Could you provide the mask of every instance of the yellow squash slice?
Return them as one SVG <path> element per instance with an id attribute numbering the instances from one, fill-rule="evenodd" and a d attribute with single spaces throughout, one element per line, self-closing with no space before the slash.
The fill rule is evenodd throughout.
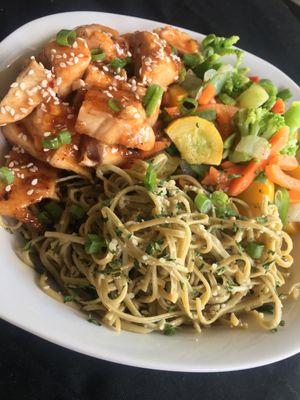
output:
<path id="1" fill-rule="evenodd" d="M 218 165 L 221 163 L 223 150 L 223 142 L 220 134 L 212 122 L 196 116 L 189 116 L 177 119 L 169 124 L 169 125 L 165 130 L 167 134 L 175 145 L 181 154 L 182 158 L 190 164 L 205 164 Z"/>

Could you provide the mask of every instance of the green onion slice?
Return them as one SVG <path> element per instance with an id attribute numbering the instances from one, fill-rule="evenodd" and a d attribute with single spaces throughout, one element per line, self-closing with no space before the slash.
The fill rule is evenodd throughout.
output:
<path id="1" fill-rule="evenodd" d="M 58 149 L 61 145 L 58 137 L 57 136 L 50 139 L 44 140 L 42 141 L 42 145 L 44 149 L 50 149 L 50 150 L 54 149 Z"/>
<path id="2" fill-rule="evenodd" d="M 85 252 L 88 254 L 96 254 L 100 252 L 103 248 L 106 248 L 106 243 L 104 239 L 98 235 L 94 234 L 87 234 L 85 241 Z"/>
<path id="3" fill-rule="evenodd" d="M 194 201 L 197 208 L 200 213 L 208 213 L 212 207 L 212 203 L 210 199 L 204 194 L 202 193 L 198 193 Z"/>
<path id="4" fill-rule="evenodd" d="M 264 244 L 256 242 L 251 242 L 247 244 L 246 251 L 250 257 L 254 259 L 258 259 L 261 258 L 262 255 L 264 250 Z"/>
<path id="5" fill-rule="evenodd" d="M 157 182 L 157 174 L 152 164 L 149 164 L 147 168 L 144 180 L 144 185 L 148 191 L 153 191 L 156 186 Z"/>
<path id="6" fill-rule="evenodd" d="M 85 210 L 80 206 L 76 204 L 73 204 L 70 208 L 70 214 L 77 220 L 81 220 L 85 215 Z"/>
<path id="7" fill-rule="evenodd" d="M 58 135 L 59 140 L 61 144 L 62 145 L 66 144 L 70 144 L 72 140 L 72 136 L 70 132 L 68 130 L 65 130 L 61 131 Z"/>
<path id="8" fill-rule="evenodd" d="M 187 97 L 182 100 L 180 105 L 180 109 L 182 113 L 187 114 L 191 113 L 195 111 L 198 105 L 197 101 L 195 99 L 188 97 Z"/>
<path id="9" fill-rule="evenodd" d="M 61 29 L 57 34 L 56 38 L 56 42 L 57 44 L 62 46 L 66 46 L 70 47 L 74 42 L 75 41 L 77 36 L 75 31 L 73 30 Z"/>
<path id="10" fill-rule="evenodd" d="M 119 112 L 121 111 L 123 107 L 118 99 L 112 98 L 111 97 L 108 101 L 108 106 L 111 110 L 115 112 Z"/>
<path id="11" fill-rule="evenodd" d="M 290 200 L 289 195 L 287 190 L 283 188 L 279 188 L 281 189 L 276 190 L 274 201 L 275 205 L 277 206 L 279 215 L 283 225 L 285 225 L 288 211 L 290 203 Z"/>
<path id="12" fill-rule="evenodd" d="M 52 201 L 47 204 L 44 207 L 47 213 L 55 220 L 59 220 L 63 212 L 63 209 L 57 202 L 53 201 Z"/>
<path id="13" fill-rule="evenodd" d="M 14 179 L 14 174 L 12 170 L 9 168 L 4 166 L 0 168 L 0 180 L 4 183 L 9 185 L 13 183 Z"/>
<path id="14" fill-rule="evenodd" d="M 90 52 L 91 56 L 91 60 L 95 62 L 99 62 L 104 60 L 106 55 L 105 56 L 105 52 L 103 52 L 101 48 L 95 48 L 97 49 L 92 49 Z"/>
<path id="15" fill-rule="evenodd" d="M 292 96 L 292 94 L 290 90 L 288 89 L 283 89 L 281 90 L 277 93 L 277 97 L 280 98 L 285 101 L 289 100 Z"/>
<path id="16" fill-rule="evenodd" d="M 154 84 L 149 86 L 146 92 L 146 94 L 143 100 L 143 104 L 146 111 L 146 113 L 147 117 L 151 116 L 155 110 L 157 105 L 160 101 L 163 95 L 163 88 L 156 84 Z"/>
<path id="17" fill-rule="evenodd" d="M 126 57 L 122 59 L 117 57 L 110 62 L 111 67 L 115 68 L 113 69 L 124 68 L 127 64 L 131 63 L 132 59 L 131 57 Z"/>

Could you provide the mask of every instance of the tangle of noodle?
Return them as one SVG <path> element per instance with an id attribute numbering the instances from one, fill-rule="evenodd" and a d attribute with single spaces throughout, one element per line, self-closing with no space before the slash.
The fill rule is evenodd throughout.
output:
<path id="1" fill-rule="evenodd" d="M 200 332 L 202 327 L 217 323 L 233 326 L 244 326 L 241 318 L 243 313 L 251 312 L 265 329 L 273 329 L 281 322 L 282 304 L 277 289 L 285 283 L 286 270 L 292 265 L 292 239 L 283 231 L 276 207 L 265 202 L 262 205 L 263 224 L 254 218 L 238 216 L 222 218 L 217 217 L 214 209 L 207 214 L 199 213 L 194 204 L 195 195 L 206 191 L 194 177 L 178 172 L 178 160 L 162 153 L 151 161 L 157 172 L 157 187 L 151 192 L 146 189 L 143 183 L 148 163 L 139 160 L 129 170 L 110 165 L 100 166 L 97 170 L 97 183 L 91 183 L 78 176 L 63 179 L 58 183 L 64 212 L 52 231 L 46 231 L 41 237 L 24 226 L 20 230 L 31 243 L 30 255 L 34 254 L 44 271 L 41 276 L 40 286 L 46 293 L 60 301 L 69 300 L 71 305 L 91 314 L 92 321 L 101 323 L 118 331 L 122 329 L 142 333 L 185 325 L 190 325 Z M 107 247 L 97 255 L 90 255 L 85 252 L 86 235 L 93 233 L 105 239 Z M 263 255 L 260 259 L 252 259 L 244 249 L 251 240 L 265 244 Z M 69 212 L 72 204 L 80 205 L 87 213 L 81 222 L 76 222 Z M 263 313 L 254 310 L 266 304 L 273 305 L 273 314 L 267 319 Z M 232 199 L 236 210 L 248 207 L 242 200 Z"/>

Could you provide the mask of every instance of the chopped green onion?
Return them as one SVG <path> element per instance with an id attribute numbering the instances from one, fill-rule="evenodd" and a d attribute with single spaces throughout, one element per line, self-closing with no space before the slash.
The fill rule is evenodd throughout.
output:
<path id="1" fill-rule="evenodd" d="M 222 102 L 223 103 L 226 105 L 235 105 L 236 103 L 236 102 L 232 97 L 225 93 L 220 93 L 218 97 Z"/>
<path id="2" fill-rule="evenodd" d="M 259 182 L 265 183 L 267 182 L 267 178 L 264 171 L 262 171 L 262 172 L 258 174 L 254 180 L 254 181 Z"/>
<path id="3" fill-rule="evenodd" d="M 132 58 L 130 57 L 126 57 L 122 59 L 117 57 L 110 62 L 110 64 L 114 69 L 123 68 L 132 61 Z"/>
<path id="4" fill-rule="evenodd" d="M 70 144 L 72 140 L 72 136 L 70 132 L 68 130 L 65 130 L 61 131 L 58 135 L 59 140 L 61 144 L 62 145 L 66 144 Z"/>
<path id="5" fill-rule="evenodd" d="M 82 220 L 85 215 L 85 210 L 80 206 L 76 204 L 73 204 L 70 208 L 70 214 L 77 220 Z"/>
<path id="6" fill-rule="evenodd" d="M 97 49 L 92 49 L 90 52 L 91 56 L 91 60 L 94 62 L 104 61 L 106 55 L 105 52 L 103 52 L 101 48 L 95 48 Z"/>
<path id="7" fill-rule="evenodd" d="M 184 66 L 183 66 L 180 71 L 179 74 L 178 78 L 178 82 L 179 84 L 183 82 L 185 80 L 187 72 Z"/>
<path id="8" fill-rule="evenodd" d="M 212 109 L 206 109 L 208 110 L 197 111 L 193 113 L 192 114 L 200 117 L 205 119 L 209 121 L 215 121 L 216 119 L 216 110 Z"/>
<path id="9" fill-rule="evenodd" d="M 289 100 L 292 96 L 292 94 L 290 90 L 288 89 L 283 89 L 281 90 L 277 93 L 277 97 L 280 98 L 285 101 Z"/>
<path id="10" fill-rule="evenodd" d="M 108 105 L 111 110 L 115 112 L 120 112 L 122 109 L 123 108 L 119 100 L 114 98 L 110 98 L 108 101 Z"/>
<path id="11" fill-rule="evenodd" d="M 205 177 L 204 176 L 208 171 L 210 167 L 207 165 L 202 164 L 200 165 L 194 164 L 190 164 L 190 167 L 192 170 L 197 176 L 197 177 L 201 179 Z"/>
<path id="12" fill-rule="evenodd" d="M 148 191 L 153 191 L 156 186 L 157 182 L 157 174 L 152 164 L 148 164 L 144 180 L 144 185 Z"/>
<path id="13" fill-rule="evenodd" d="M 168 323 L 166 323 L 163 330 L 164 335 L 169 336 L 171 336 L 175 334 L 176 332 L 176 327 Z"/>
<path id="14" fill-rule="evenodd" d="M 9 185 L 13 183 L 14 179 L 14 175 L 13 171 L 9 168 L 4 166 L 0 168 L 0 180 L 5 183 Z"/>
<path id="15" fill-rule="evenodd" d="M 95 254 L 99 253 L 102 249 L 106 247 L 106 243 L 105 240 L 98 235 L 94 234 L 87 234 L 85 244 L 85 252 L 88 254 Z"/>
<path id="16" fill-rule="evenodd" d="M 259 224 L 260 223 L 264 224 L 268 222 L 268 217 L 266 216 L 259 216 L 261 217 L 257 217 L 256 220 Z"/>
<path id="17" fill-rule="evenodd" d="M 42 145 L 44 149 L 49 149 L 53 150 L 54 149 L 58 149 L 61 145 L 58 137 L 57 136 L 47 140 L 42 140 Z"/>
<path id="18" fill-rule="evenodd" d="M 202 193 L 198 193 L 194 201 L 197 208 L 200 213 L 208 213 L 209 211 L 212 207 L 212 203 L 210 199 L 204 194 Z"/>
<path id="19" fill-rule="evenodd" d="M 56 42 L 57 44 L 62 46 L 66 46 L 70 47 L 76 39 L 77 36 L 75 31 L 73 30 L 61 29 L 57 34 L 56 38 Z"/>
<path id="20" fill-rule="evenodd" d="M 272 304 L 267 303 L 261 306 L 256 308 L 256 311 L 264 313 L 273 314 L 274 308 Z"/>
<path id="21" fill-rule="evenodd" d="M 182 100 L 180 105 L 180 109 L 182 113 L 187 114 L 191 113 L 196 110 L 196 109 L 198 105 L 197 101 L 195 99 L 188 97 L 187 97 Z"/>
<path id="22" fill-rule="evenodd" d="M 48 214 L 47 212 L 43 211 L 39 213 L 38 213 L 37 217 L 40 222 L 44 225 L 50 225 L 52 223 L 51 219 Z"/>
<path id="23" fill-rule="evenodd" d="M 264 250 L 264 245 L 261 243 L 256 242 L 252 241 L 254 242 L 249 242 L 246 248 L 246 251 L 250 257 L 254 259 L 258 259 L 261 258 L 262 255 Z"/>
<path id="24" fill-rule="evenodd" d="M 203 60 L 203 58 L 200 53 L 195 53 L 191 54 L 184 54 L 183 58 L 184 64 L 188 67 L 193 69 L 194 68 Z"/>
<path id="25" fill-rule="evenodd" d="M 46 212 L 55 220 L 59 220 L 63 212 L 63 210 L 61 206 L 57 203 L 53 201 L 52 201 L 47 204 L 46 204 L 44 208 L 45 208 Z"/>
<path id="26" fill-rule="evenodd" d="M 229 198 L 227 194 L 221 191 L 216 191 L 212 193 L 211 198 L 213 205 L 217 208 L 223 208 L 228 204 L 229 200 Z"/>
<path id="27" fill-rule="evenodd" d="M 148 117 L 152 115 L 161 99 L 163 94 L 163 88 L 156 84 L 154 84 L 149 86 L 146 92 L 146 94 L 143 100 L 143 104 L 146 111 L 146 114 Z"/>
<path id="28" fill-rule="evenodd" d="M 68 302 L 72 302 L 74 300 L 74 296 L 64 296 L 63 301 L 64 303 Z"/>
<path id="29" fill-rule="evenodd" d="M 170 155 L 173 156 L 178 156 L 180 154 L 174 143 L 170 143 L 172 144 L 167 148 L 166 149 L 165 151 Z"/>
<path id="30" fill-rule="evenodd" d="M 225 139 L 227 140 L 225 140 L 223 145 L 224 149 L 225 150 L 230 149 L 233 144 L 236 137 L 236 133 L 234 133 L 232 134 Z"/>
<path id="31" fill-rule="evenodd" d="M 287 190 L 283 188 L 280 188 L 276 190 L 274 201 L 275 205 L 277 206 L 279 215 L 283 225 L 285 225 L 288 211 L 289 207 L 290 201 L 289 195 Z"/>

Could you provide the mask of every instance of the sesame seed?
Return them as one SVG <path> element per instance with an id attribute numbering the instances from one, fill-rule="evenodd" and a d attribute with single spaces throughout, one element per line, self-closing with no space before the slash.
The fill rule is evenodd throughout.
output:
<path id="1" fill-rule="evenodd" d="M 36 178 L 31 181 L 31 185 L 35 186 L 38 182 L 38 179 Z"/>
<path id="2" fill-rule="evenodd" d="M 59 86 L 62 82 L 62 78 L 60 77 L 59 76 L 56 80 L 56 84 Z"/>
<path id="3" fill-rule="evenodd" d="M 44 67 L 44 66 L 40 61 L 39 64 L 43 69 Z"/>
<path id="4" fill-rule="evenodd" d="M 78 146 L 74 144 L 73 146 L 74 150 L 78 151 Z"/>
<path id="5" fill-rule="evenodd" d="M 34 74 L 34 70 L 32 69 L 31 68 L 28 72 L 28 75 L 33 75 Z"/>
<path id="6" fill-rule="evenodd" d="M 15 114 L 15 111 L 12 107 L 10 110 L 11 117 L 12 116 L 16 115 Z"/>
<path id="7" fill-rule="evenodd" d="M 62 57 L 62 55 L 56 55 L 56 59 L 61 59 Z"/>
<path id="8" fill-rule="evenodd" d="M 28 98 L 28 104 L 30 105 L 34 105 L 34 100 L 32 98 Z"/>
<path id="9" fill-rule="evenodd" d="M 74 64 L 77 64 L 79 61 L 78 57 L 74 57 Z"/>
<path id="10" fill-rule="evenodd" d="M 47 137 L 51 135 L 51 132 L 47 131 L 48 132 L 44 132 L 43 135 L 45 137 Z"/>
<path id="11" fill-rule="evenodd" d="M 10 112 L 11 107 L 8 105 L 6 105 L 4 106 L 6 111 L 9 112 Z"/>
<path id="12" fill-rule="evenodd" d="M 42 80 L 41 85 L 43 88 L 47 87 L 48 83 L 47 80 Z"/>
<path id="13" fill-rule="evenodd" d="M 4 106 L 2 106 L 1 109 L 1 113 L 4 114 L 6 113 L 6 111 Z"/>
<path id="14" fill-rule="evenodd" d="M 65 60 L 67 58 L 67 54 L 65 53 L 62 54 L 62 55 Z"/>
<path id="15" fill-rule="evenodd" d="M 43 151 L 46 152 L 47 152 L 51 149 L 44 148 Z"/>
<path id="16" fill-rule="evenodd" d="M 14 116 L 14 120 L 18 120 L 20 117 L 20 115 L 19 114 L 15 114 Z"/>
<path id="17" fill-rule="evenodd" d="M 81 53 L 80 53 L 76 56 L 79 58 L 81 58 L 85 56 Z"/>
<path id="18" fill-rule="evenodd" d="M 78 46 L 78 44 L 75 40 L 72 46 L 73 48 L 77 48 Z"/>
<path id="19" fill-rule="evenodd" d="M 8 192 L 11 190 L 11 185 L 7 185 L 5 188 L 5 191 Z"/>
<path id="20" fill-rule="evenodd" d="M 20 107 L 20 111 L 24 114 L 26 114 L 28 111 L 28 109 L 23 107 Z"/>
<path id="21" fill-rule="evenodd" d="M 13 82 L 10 86 L 11 88 L 15 88 L 18 87 L 19 84 L 17 82 Z"/>
<path id="22" fill-rule="evenodd" d="M 67 65 L 63 62 L 62 62 L 58 65 L 62 68 L 65 68 L 66 66 Z"/>
<path id="23" fill-rule="evenodd" d="M 29 196 L 33 194 L 34 190 L 32 189 L 31 189 L 27 191 L 27 195 L 29 195 Z"/>
<path id="24" fill-rule="evenodd" d="M 16 96 L 14 97 L 19 97 L 21 93 L 20 90 L 17 90 L 14 95 Z"/>
<path id="25" fill-rule="evenodd" d="M 33 56 L 30 57 L 31 60 L 35 60 L 35 57 Z"/>
<path id="26" fill-rule="evenodd" d="M 52 48 L 54 49 L 51 49 L 52 54 L 53 53 L 56 53 L 56 49 Z"/>
<path id="27" fill-rule="evenodd" d="M 19 84 L 21 90 L 23 90 L 27 87 L 26 86 L 24 82 L 21 82 L 20 85 Z"/>
<path id="28" fill-rule="evenodd" d="M 11 161 L 8 165 L 9 168 L 13 168 L 15 164 L 14 165 L 14 161 Z"/>
<path id="29" fill-rule="evenodd" d="M 73 66 L 74 65 L 73 62 L 69 61 L 66 61 L 66 64 L 70 66 Z"/>

